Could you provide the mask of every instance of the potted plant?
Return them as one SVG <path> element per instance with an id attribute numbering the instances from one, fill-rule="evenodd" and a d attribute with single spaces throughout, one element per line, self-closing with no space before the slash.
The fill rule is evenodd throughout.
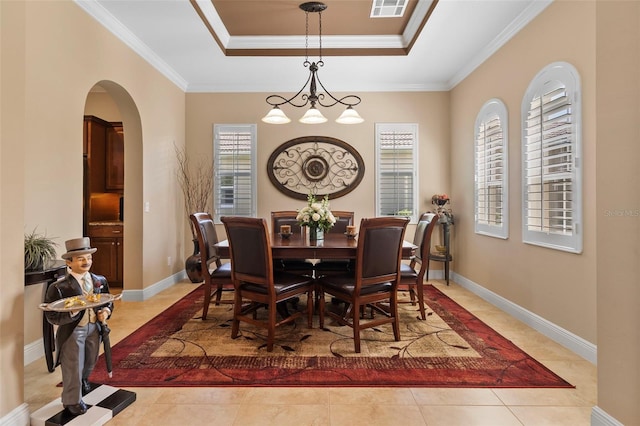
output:
<path id="1" fill-rule="evenodd" d="M 29 234 L 25 234 L 24 239 L 24 263 L 26 271 L 42 270 L 52 262 L 56 257 L 56 248 L 58 244 L 51 238 L 47 237 L 46 234 L 38 234 L 35 229 Z"/>
<path id="2" fill-rule="evenodd" d="M 177 175 L 178 182 L 183 193 L 184 199 L 184 206 L 185 216 L 188 222 L 192 234 L 192 238 L 194 246 L 194 253 L 185 260 L 185 270 L 191 282 L 198 283 L 203 281 L 201 269 L 198 243 L 196 231 L 189 218 L 190 214 L 197 212 L 206 212 L 210 200 L 212 196 L 213 186 L 213 166 L 211 161 L 208 162 L 203 159 L 194 164 L 190 162 L 183 148 L 179 148 L 174 145 L 178 164 Z"/>

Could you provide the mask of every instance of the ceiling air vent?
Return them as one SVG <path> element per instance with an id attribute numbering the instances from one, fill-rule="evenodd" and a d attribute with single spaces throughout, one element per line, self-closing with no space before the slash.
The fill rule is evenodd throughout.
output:
<path id="1" fill-rule="evenodd" d="M 370 18 L 381 18 L 402 17 L 404 13 L 406 6 L 408 0 L 373 0 L 372 5 L 371 13 Z"/>

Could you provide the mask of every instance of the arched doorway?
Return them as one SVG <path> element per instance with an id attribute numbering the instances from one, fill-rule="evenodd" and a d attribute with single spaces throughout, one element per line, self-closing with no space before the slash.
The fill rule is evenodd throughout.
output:
<path id="1" fill-rule="evenodd" d="M 104 80 L 97 83 L 89 91 L 85 105 L 84 129 L 85 135 L 85 178 L 84 201 L 85 234 L 91 237 L 93 245 L 98 248 L 93 267 L 94 272 L 104 275 L 114 287 L 121 287 L 126 299 L 126 290 L 141 288 L 142 272 L 138 262 L 126 262 L 130 258 L 142 259 L 142 212 L 132 207 L 142 205 L 142 138 L 139 112 L 132 98 L 124 88 L 116 83 Z"/>

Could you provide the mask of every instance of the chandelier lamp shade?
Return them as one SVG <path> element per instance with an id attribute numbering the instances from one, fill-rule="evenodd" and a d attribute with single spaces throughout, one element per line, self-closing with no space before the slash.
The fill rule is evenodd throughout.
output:
<path id="1" fill-rule="evenodd" d="M 291 121 L 280 107 L 284 105 L 289 105 L 299 108 L 309 107 L 306 112 L 299 120 L 300 123 L 309 124 L 318 124 L 327 122 L 327 119 L 317 107 L 319 106 L 327 108 L 339 105 L 346 106 L 345 110 L 336 122 L 342 124 L 361 124 L 364 120 L 353 107 L 361 103 L 361 98 L 355 95 L 349 95 L 339 98 L 333 95 L 325 88 L 318 75 L 318 69 L 324 65 L 322 58 L 322 13 L 327 7 L 323 2 L 307 2 L 298 6 L 305 12 L 306 22 L 305 49 L 305 60 L 303 64 L 309 71 L 308 79 L 299 91 L 293 96 L 289 98 L 275 94 L 268 96 L 265 101 L 273 107 L 261 121 L 271 124 L 285 124 Z M 319 58 L 317 62 L 310 62 L 308 52 L 309 26 L 309 13 L 317 13 L 319 18 Z M 318 86 L 322 89 L 318 93 Z M 304 91 L 308 86 L 308 92 Z"/>

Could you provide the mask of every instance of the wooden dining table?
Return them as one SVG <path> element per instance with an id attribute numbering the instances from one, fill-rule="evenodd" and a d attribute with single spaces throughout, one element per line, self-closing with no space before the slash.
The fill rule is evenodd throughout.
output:
<path id="1" fill-rule="evenodd" d="M 324 234 L 324 239 L 311 242 L 305 232 L 293 233 L 288 237 L 282 237 L 276 233 L 271 233 L 271 245 L 273 258 L 284 259 L 355 259 L 357 252 L 357 236 L 354 238 L 349 238 L 341 233 L 334 233 L 328 232 Z M 228 240 L 222 240 L 215 245 L 221 258 L 228 258 L 230 254 Z M 406 259 L 411 258 L 418 247 L 407 241 L 403 241 L 402 257 Z"/>

